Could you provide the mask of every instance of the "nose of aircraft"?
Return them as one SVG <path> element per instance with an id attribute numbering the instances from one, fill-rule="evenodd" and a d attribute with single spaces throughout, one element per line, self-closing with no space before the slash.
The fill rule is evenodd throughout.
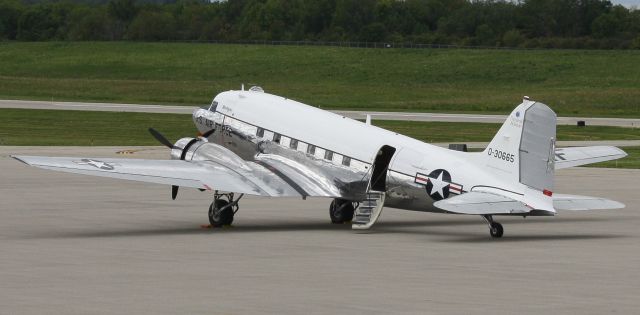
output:
<path id="1" fill-rule="evenodd" d="M 193 111 L 192 118 L 195 125 L 199 132 L 203 132 L 204 126 L 204 119 L 203 117 L 206 111 L 208 110 L 200 108 L 198 108 Z"/>
<path id="2" fill-rule="evenodd" d="M 197 117 L 199 117 L 199 111 L 203 109 L 199 108 L 196 108 L 193 112 L 192 114 L 192 118 L 195 124 L 196 123 L 197 125 Z"/>

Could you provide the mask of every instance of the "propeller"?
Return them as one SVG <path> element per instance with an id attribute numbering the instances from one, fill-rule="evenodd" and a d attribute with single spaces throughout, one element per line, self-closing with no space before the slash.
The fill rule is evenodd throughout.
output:
<path id="1" fill-rule="evenodd" d="M 174 185 L 172 185 L 171 196 L 172 196 L 172 200 L 175 200 L 176 199 L 179 187 L 180 186 Z"/>
<path id="2" fill-rule="evenodd" d="M 148 130 L 154 138 L 164 145 L 171 149 L 175 148 L 175 146 L 163 135 L 158 131 L 153 128 L 149 128 Z M 180 187 L 176 185 L 172 185 L 171 196 L 173 201 L 174 200 L 176 199 L 179 188 Z M 181 160 L 184 160 L 184 157 L 187 146 L 183 151 L 181 156 Z"/>
<path id="3" fill-rule="evenodd" d="M 212 129 L 208 131 L 201 135 L 201 137 L 206 139 L 212 134 L 216 131 L 215 127 L 214 129 Z"/>
<path id="4" fill-rule="evenodd" d="M 173 143 L 172 143 L 158 131 L 153 128 L 149 128 L 148 130 L 154 138 L 167 147 L 171 149 L 175 148 L 174 147 Z"/>

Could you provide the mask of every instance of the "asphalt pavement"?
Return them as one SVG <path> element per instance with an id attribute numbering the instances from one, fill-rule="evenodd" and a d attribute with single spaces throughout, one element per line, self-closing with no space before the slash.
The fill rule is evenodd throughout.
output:
<path id="1" fill-rule="evenodd" d="M 168 150 L 157 147 L 0 147 L 0 314 L 260 314 L 269 313 L 286 314 L 542 314 L 636 314 L 640 308 L 640 193 L 640 171 L 584 168 L 559 170 L 555 192 L 607 197 L 627 204 L 623 210 L 564 212 L 555 217 L 521 218 L 500 218 L 506 231 L 503 239 L 491 239 L 486 225 L 479 217 L 422 213 L 386 208 L 372 231 L 353 232 L 348 225 L 330 225 L 328 210 L 329 200 L 312 198 L 308 200 L 247 197 L 242 200 L 233 227 L 215 229 L 203 228 L 211 195 L 191 189 L 181 189 L 175 202 L 170 199 L 170 187 L 48 171 L 31 167 L 9 158 L 8 154 L 26 154 L 142 158 L 167 158 Z M 116 153 L 134 151 L 126 156 Z"/>

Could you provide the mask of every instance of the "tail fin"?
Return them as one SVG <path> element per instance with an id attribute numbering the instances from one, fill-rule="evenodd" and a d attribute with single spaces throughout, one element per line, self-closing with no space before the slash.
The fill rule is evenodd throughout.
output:
<path id="1" fill-rule="evenodd" d="M 484 158 L 487 166 L 499 176 L 509 182 L 519 182 L 529 187 L 532 195 L 544 194 L 551 197 L 553 186 L 556 129 L 556 113 L 544 104 L 525 99 L 509 116 L 484 152 Z"/>

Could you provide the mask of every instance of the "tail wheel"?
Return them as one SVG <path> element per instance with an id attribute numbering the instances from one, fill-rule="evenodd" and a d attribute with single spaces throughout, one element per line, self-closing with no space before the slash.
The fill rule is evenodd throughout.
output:
<path id="1" fill-rule="evenodd" d="M 220 227 L 226 225 L 231 225 L 233 221 L 234 215 L 233 207 L 229 206 L 229 202 L 222 199 L 218 199 L 211 204 L 209 208 L 208 215 L 211 226 L 216 227 Z"/>

